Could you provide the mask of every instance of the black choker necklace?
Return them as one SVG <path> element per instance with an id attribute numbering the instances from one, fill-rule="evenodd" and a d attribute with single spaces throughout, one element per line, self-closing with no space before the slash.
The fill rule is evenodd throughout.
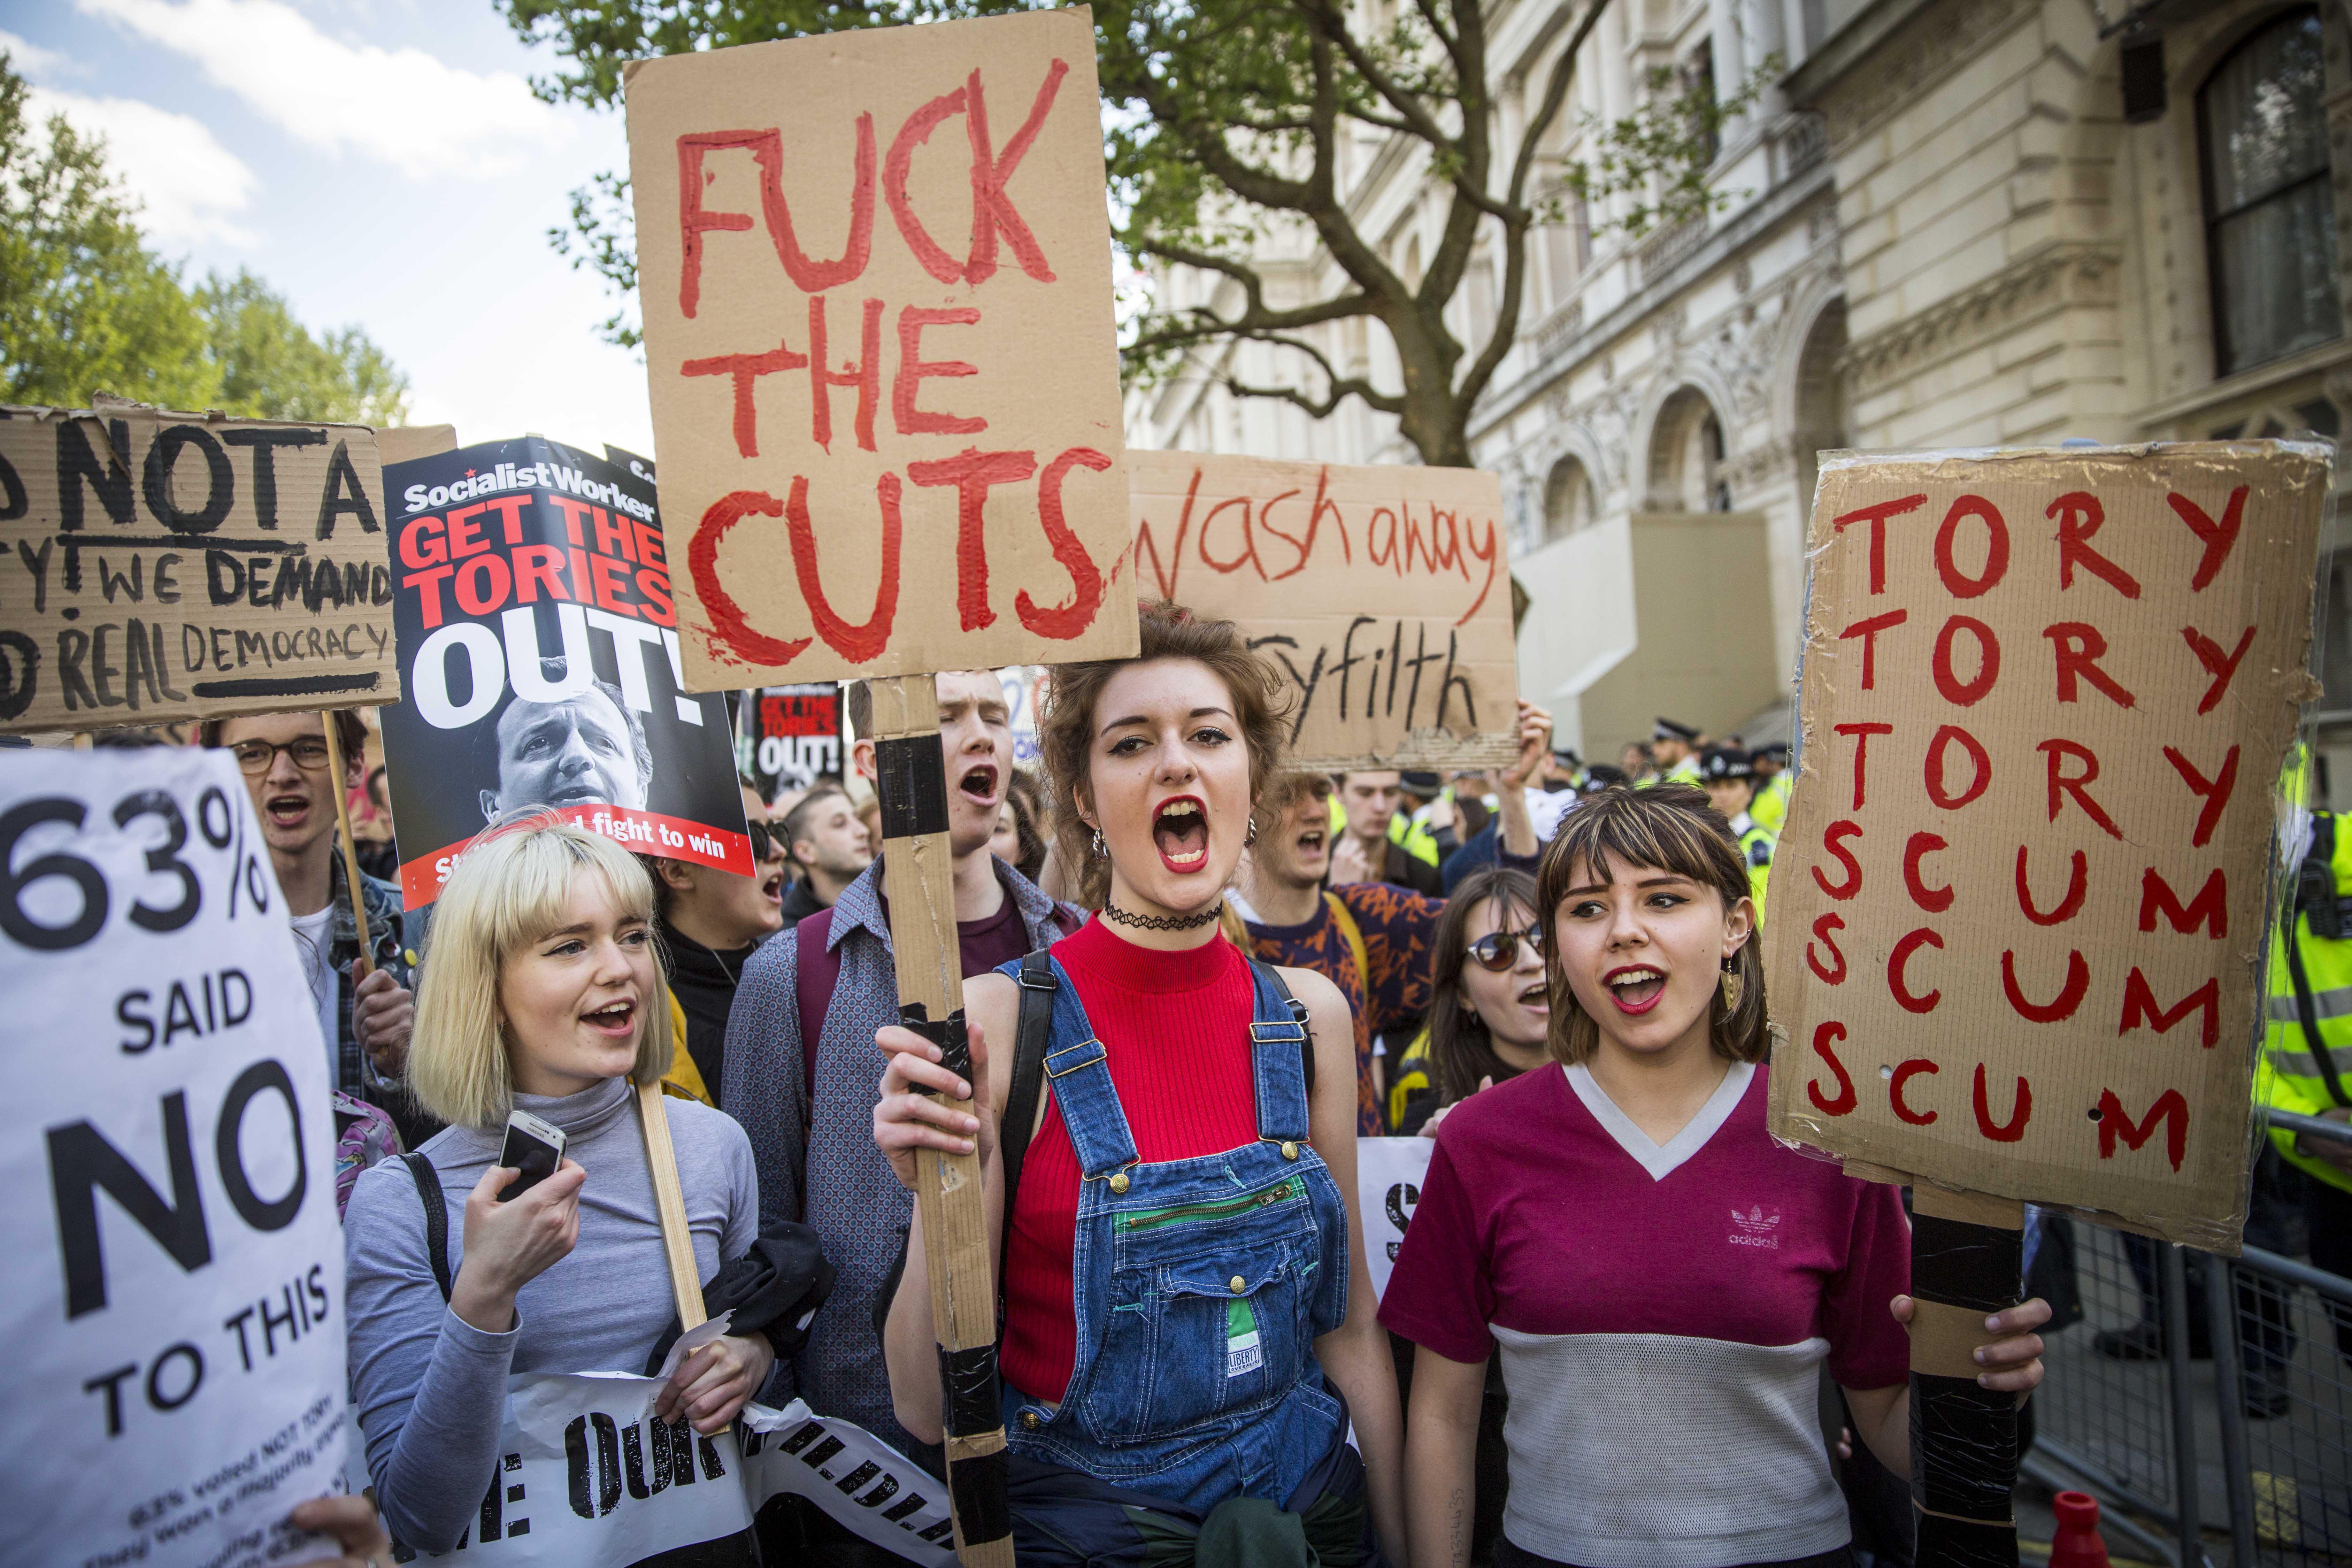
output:
<path id="1" fill-rule="evenodd" d="M 1119 909 L 1107 900 L 1101 913 L 1106 920 L 1135 928 L 1156 931 L 1189 931 L 1212 923 L 1219 918 L 1221 903 L 1193 915 L 1184 916 L 1148 916 L 1136 914 Z"/>

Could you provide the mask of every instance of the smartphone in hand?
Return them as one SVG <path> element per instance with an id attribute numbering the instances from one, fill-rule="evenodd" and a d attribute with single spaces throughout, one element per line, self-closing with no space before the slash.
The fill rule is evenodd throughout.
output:
<path id="1" fill-rule="evenodd" d="M 509 1113 L 499 1164 L 520 1172 L 498 1195 L 500 1202 L 510 1200 L 555 1173 L 568 1139 L 562 1129 L 519 1109 Z"/>

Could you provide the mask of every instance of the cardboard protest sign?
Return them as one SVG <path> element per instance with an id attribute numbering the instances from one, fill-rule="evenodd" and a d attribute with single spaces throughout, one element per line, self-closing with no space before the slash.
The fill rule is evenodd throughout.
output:
<path id="1" fill-rule="evenodd" d="M 2324 447 L 2242 443 L 2006 453 L 1837 456 L 1824 460 L 1810 542 L 1812 571 L 1802 671 L 1801 776 L 1772 874 L 1766 949 L 1780 1068 L 1771 1077 L 1773 1131 L 1854 1161 L 1978 1193 L 2102 1210 L 2153 1235 L 2235 1249 L 2245 1193 L 2251 1052 L 2261 1036 L 2276 785 L 2303 700 L 2317 526 L 2330 464 Z"/>
<path id="2" fill-rule="evenodd" d="M 750 1535 L 761 1512 L 783 1495 L 808 1497 L 851 1531 L 925 1568 L 950 1568 L 946 1489 L 919 1466 L 851 1423 L 814 1415 L 798 1400 L 781 1411 L 752 1404 L 742 1410 L 743 1428 L 709 1438 L 651 1414 L 660 1381 L 614 1373 L 575 1375 L 520 1375 L 510 1379 L 496 1471 L 488 1478 L 478 1520 L 456 1549 L 434 1561 L 590 1568 L 679 1563 L 680 1549 L 699 1547 L 695 1563 L 751 1563 Z M 352 1487 L 368 1484 L 354 1432 Z"/>
<path id="3" fill-rule="evenodd" d="M 401 693 L 393 648 L 382 486 L 373 433 L 362 426 L 239 420 L 111 403 L 95 411 L 0 407 L 0 543 L 10 567 L 0 571 L 0 732 L 76 730 L 395 700 Z"/>
<path id="4" fill-rule="evenodd" d="M 640 851 L 750 875 L 753 868 L 723 700 L 686 692 L 662 531 L 652 484 L 604 459 L 537 437 L 400 463 L 386 470 L 394 546 L 394 623 L 409 700 L 381 711 L 404 900 L 412 910 L 436 900 L 457 850 L 500 812 L 540 805 Z"/>
<path id="5" fill-rule="evenodd" d="M 1365 1227 L 1365 1256 L 1376 1297 L 1383 1298 L 1435 1148 L 1433 1138 L 1413 1136 L 1359 1139 L 1358 1143 L 1359 1210 Z"/>
<path id="6" fill-rule="evenodd" d="M 740 705 L 739 769 L 751 777 L 762 799 L 772 799 L 782 789 L 805 788 L 820 775 L 844 776 L 843 734 L 845 716 L 842 689 L 836 682 L 770 687 L 744 693 Z"/>
<path id="7" fill-rule="evenodd" d="M 677 597 L 688 681 L 696 689 L 1121 656 L 1137 648 L 1131 584 L 1117 568 L 1128 543 L 1122 432 L 1093 31 L 1085 7 L 771 42 L 631 62 L 625 76 L 645 340 L 665 502 L 683 561 Z"/>
<path id="8" fill-rule="evenodd" d="M 1516 760 L 1516 652 L 1499 479 L 1491 472 L 1419 467 L 1358 468 L 1137 449 L 1129 454 L 1137 592 L 1240 624 L 1258 650 L 1284 672 L 1296 698 L 1291 750 L 1296 765 L 1317 770 L 1506 765 Z"/>
<path id="9" fill-rule="evenodd" d="M 127 1563 L 244 1568 L 321 1556 L 279 1523 L 298 1502 L 336 1489 L 344 1458 L 344 1253 L 337 1219 L 328 1049 L 245 783 L 226 753 L 156 747 L 139 751 L 0 751 L 0 994 L 7 997 L 9 1092 L 0 1102 L 0 1177 L 13 1199 L 0 1213 L 0 1243 L 10 1260 L 0 1292 L 0 1507 L 12 1563 Z"/>

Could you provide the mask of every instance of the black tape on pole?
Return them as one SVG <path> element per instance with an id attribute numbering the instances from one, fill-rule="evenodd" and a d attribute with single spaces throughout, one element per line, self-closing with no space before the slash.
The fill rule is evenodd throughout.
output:
<path id="1" fill-rule="evenodd" d="M 1997 1525 L 1924 1514 L 1917 1517 L 1917 1562 L 1944 1563 L 1948 1568 L 2019 1568 L 2018 1532 L 2013 1525 Z"/>
<path id="2" fill-rule="evenodd" d="M 1912 1294 L 1920 1299 L 1991 1314 L 2014 1305 L 2020 1300 L 2022 1232 L 1928 1215 L 1914 1215 L 1912 1243 Z"/>
<path id="3" fill-rule="evenodd" d="M 965 1014 L 959 1008 L 943 1020 L 933 1022 L 928 1019 L 927 1009 L 921 1003 L 904 1003 L 900 1006 L 901 1025 L 938 1046 L 941 1053 L 940 1065 L 970 1082 L 973 1074 Z"/>
<path id="4" fill-rule="evenodd" d="M 943 746 L 940 736 L 934 734 L 881 739 L 875 745 L 882 832 L 885 841 L 948 832 L 949 823 Z"/>
<path id="5" fill-rule="evenodd" d="M 944 1431 L 949 1436 L 971 1437 L 1000 1429 L 1003 1420 L 998 1363 L 993 1343 L 960 1350 L 939 1349 L 941 1386 L 945 1396 L 943 1414 Z"/>
<path id="6" fill-rule="evenodd" d="M 1910 1421 L 1913 1458 L 1911 1480 L 1914 1502 L 1927 1511 L 1990 1523 L 2010 1523 L 2012 1518 L 2011 1495 L 2018 1467 L 2016 1394 L 1985 1388 L 1968 1379 L 1937 1376 L 1915 1372 L 1911 1375 Z"/>
<path id="7" fill-rule="evenodd" d="M 950 1460 L 949 1480 L 953 1517 L 966 1543 L 974 1544 L 1003 1539 L 1011 1534 L 1008 1453 L 1002 1449 L 990 1455 Z"/>

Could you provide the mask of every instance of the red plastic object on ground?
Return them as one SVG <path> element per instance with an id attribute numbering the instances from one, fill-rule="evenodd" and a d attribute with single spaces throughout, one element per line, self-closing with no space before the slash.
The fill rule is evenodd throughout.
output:
<path id="1" fill-rule="evenodd" d="M 2097 1528 L 2100 1506 L 2096 1499 L 2082 1491 L 2058 1491 L 2053 1501 L 2058 1526 L 2049 1559 L 2050 1568 L 2109 1568 L 2108 1552 Z"/>

